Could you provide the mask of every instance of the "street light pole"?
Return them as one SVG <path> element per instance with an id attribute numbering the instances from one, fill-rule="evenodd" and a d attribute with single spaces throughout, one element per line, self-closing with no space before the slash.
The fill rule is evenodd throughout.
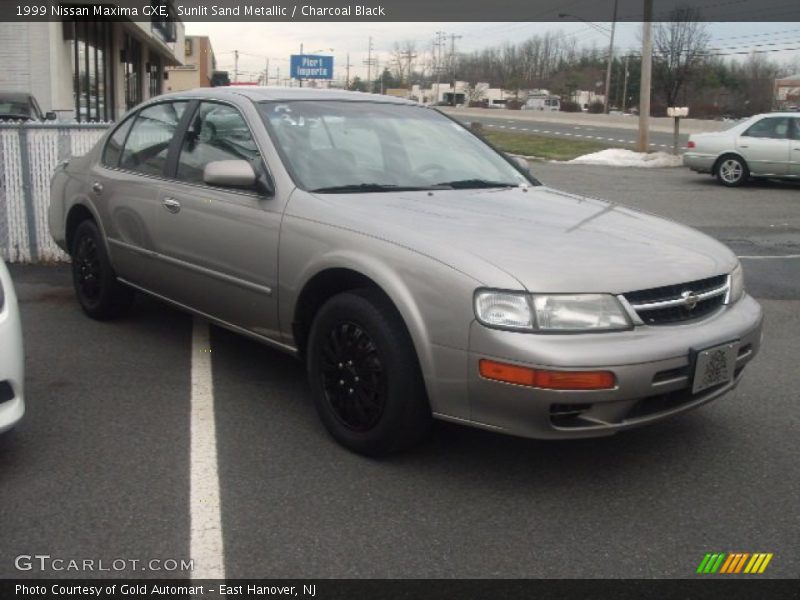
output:
<path id="1" fill-rule="evenodd" d="M 640 95 L 638 151 L 647 152 L 649 148 L 649 127 L 651 84 L 652 56 L 652 18 L 653 0 L 644 0 L 643 42 L 641 72 Z"/>
<path id="2" fill-rule="evenodd" d="M 617 14 L 617 8 L 618 0 L 614 0 L 614 5 L 610 37 L 607 68 L 605 86 L 604 113 L 608 114 L 609 110 L 610 96 L 610 89 L 612 66 L 613 61 L 614 45 L 615 29 Z"/>
<path id="3" fill-rule="evenodd" d="M 300 55 L 302 58 L 303 52 L 303 44 L 301 41 L 300 48 Z M 299 76 L 298 78 L 299 83 L 299 87 L 302 87 L 302 80 Z M 301 61 L 302 63 L 302 59 L 301 57 Z"/>

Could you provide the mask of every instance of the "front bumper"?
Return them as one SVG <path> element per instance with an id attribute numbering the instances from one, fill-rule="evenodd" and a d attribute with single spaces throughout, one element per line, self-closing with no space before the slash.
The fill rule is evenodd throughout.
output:
<path id="1" fill-rule="evenodd" d="M 0 434 L 14 426 L 22 417 L 25 411 L 24 396 L 24 358 L 20 320 L 16 296 L 9 274 L 4 264 L 0 263 L 0 283 L 3 287 L 5 298 L 4 305 L 0 312 Z"/>
<path id="2" fill-rule="evenodd" d="M 631 331 L 604 334 L 546 335 L 493 330 L 474 322 L 471 329 L 468 363 L 468 385 L 470 404 L 470 424 L 531 438 L 563 438 L 600 436 L 660 420 L 701 405 L 732 390 L 740 381 L 744 366 L 757 355 L 761 340 L 762 312 L 760 305 L 748 295 L 733 305 L 724 307 L 715 314 L 700 321 L 666 326 L 640 326 Z M 484 379 L 479 375 L 478 362 L 484 358 L 533 368 L 571 370 L 606 370 L 615 373 L 617 385 L 611 390 L 570 391 L 537 389 Z M 695 395 L 691 393 L 691 350 L 702 350 L 734 340 L 740 341 L 734 380 Z"/>

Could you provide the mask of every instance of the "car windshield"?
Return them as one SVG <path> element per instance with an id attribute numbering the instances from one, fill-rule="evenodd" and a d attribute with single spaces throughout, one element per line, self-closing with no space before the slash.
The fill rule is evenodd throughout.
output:
<path id="1" fill-rule="evenodd" d="M 28 119 L 31 118 L 31 108 L 30 104 L 24 101 L 20 101 L 0 98 L 0 118 L 16 117 Z"/>
<path id="2" fill-rule="evenodd" d="M 462 126 L 435 111 L 418 106 L 371 102 L 335 101 L 262 102 L 259 107 L 270 132 L 297 184 L 304 189 L 321 193 L 356 193 L 436 189 L 501 188 L 532 183 L 504 158 Z"/>

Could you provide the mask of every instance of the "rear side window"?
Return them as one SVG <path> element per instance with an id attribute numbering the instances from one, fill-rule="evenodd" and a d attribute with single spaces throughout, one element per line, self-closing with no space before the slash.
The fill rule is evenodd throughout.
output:
<path id="1" fill-rule="evenodd" d="M 790 129 L 790 137 L 795 140 L 800 140 L 800 118 L 791 118 L 792 125 Z"/>
<path id="2" fill-rule="evenodd" d="M 751 137 L 779 139 L 786 139 L 788 134 L 789 126 L 789 119 L 786 117 L 769 117 L 758 121 L 745 131 L 744 136 Z"/>
<path id="3" fill-rule="evenodd" d="M 154 175 L 162 175 L 165 166 L 170 143 L 175 134 L 181 117 L 186 107 L 187 101 L 162 103 L 147 107 L 138 113 L 123 149 L 119 166 L 124 169 Z"/>
<path id="4" fill-rule="evenodd" d="M 209 102 L 202 102 L 192 118 L 184 139 L 178 162 L 177 179 L 193 183 L 203 183 L 203 174 L 205 166 L 210 162 L 224 160 L 246 160 L 254 163 L 260 159 L 259 151 L 245 120 L 238 110 L 228 105 Z"/>
<path id="5" fill-rule="evenodd" d="M 133 118 L 129 118 L 120 125 L 109 138 L 104 149 L 102 161 L 105 166 L 114 167 L 118 167 L 124 143 L 128 133 L 134 120 Z"/>

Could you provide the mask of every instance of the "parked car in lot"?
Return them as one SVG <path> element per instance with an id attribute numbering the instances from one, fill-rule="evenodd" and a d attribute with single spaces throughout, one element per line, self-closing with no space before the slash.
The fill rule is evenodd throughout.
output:
<path id="1" fill-rule="evenodd" d="M 475 133 L 436 110 L 396 98 L 327 90 L 267 88 L 216 89 L 162 95 L 132 110 L 90 153 L 58 168 L 52 180 L 49 219 L 52 236 L 70 254 L 77 299 L 88 316 L 103 320 L 124 314 L 137 289 L 305 360 L 315 408 L 333 437 L 351 450 L 376 456 L 406 447 L 424 435 L 433 418 L 534 438 L 575 438 L 606 435 L 666 418 L 701 405 L 732 390 L 760 346 L 762 308 L 744 291 L 741 265 L 730 250 L 712 238 L 684 226 L 603 201 L 569 194 L 541 185 L 523 164 L 495 150 Z"/>
<path id="2" fill-rule="evenodd" d="M 32 94 L 20 92 L 4 92 L 0 91 L 0 120 L 31 121 L 41 121 L 56 120 L 57 116 L 55 112 L 42 113 L 38 103 Z"/>
<path id="3" fill-rule="evenodd" d="M 21 419 L 25 412 L 24 395 L 24 356 L 19 312 L 14 287 L 4 261 L 0 260 L 0 433 L 5 432 L 12 427 Z"/>
<path id="4" fill-rule="evenodd" d="M 723 185 L 731 187 L 744 185 L 750 178 L 800 178 L 800 112 L 758 114 L 722 132 L 694 134 L 690 135 L 684 155 L 684 164 L 698 173 L 711 173 Z"/>

